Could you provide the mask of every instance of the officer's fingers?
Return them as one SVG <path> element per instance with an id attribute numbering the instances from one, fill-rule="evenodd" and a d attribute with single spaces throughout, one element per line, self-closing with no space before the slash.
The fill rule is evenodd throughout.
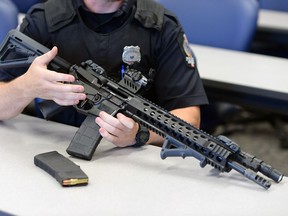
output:
<path id="1" fill-rule="evenodd" d="M 119 120 L 113 116 L 103 111 L 102 111 L 99 113 L 99 117 L 105 122 L 110 125 L 114 127 L 120 128 L 123 127 Z"/>
<path id="2" fill-rule="evenodd" d="M 118 113 L 117 116 L 117 118 L 121 123 L 125 127 L 130 130 L 131 129 L 133 129 L 135 127 L 136 123 L 133 119 L 128 117 L 121 113 Z"/>
<path id="3" fill-rule="evenodd" d="M 57 103 L 61 105 L 71 105 L 78 104 L 80 100 L 85 100 L 86 96 L 84 93 L 73 93 L 75 92 L 62 93 L 56 92 L 58 93 L 51 94 L 51 98 L 49 98 L 53 100 Z"/>
<path id="4" fill-rule="evenodd" d="M 68 99 L 70 100 L 66 99 L 56 99 L 58 98 L 54 99 L 54 103 L 55 102 L 60 105 L 64 106 L 75 105 L 79 103 L 79 100 L 75 99 Z"/>
<path id="5" fill-rule="evenodd" d="M 99 116 L 103 121 L 112 126 L 116 129 L 118 129 L 121 131 L 129 131 L 134 128 L 135 124 L 135 121 L 132 119 L 120 113 L 117 114 L 117 118 L 103 111 L 102 110 L 99 114 Z"/>
<path id="6" fill-rule="evenodd" d="M 119 129 L 120 128 L 115 127 L 111 124 L 107 122 L 100 117 L 98 117 L 96 118 L 96 122 L 99 126 L 99 127 L 103 128 L 109 133 L 115 136 L 119 136 L 124 133 Z"/>
<path id="7" fill-rule="evenodd" d="M 57 47 L 53 47 L 51 50 L 44 54 L 38 57 L 34 60 L 35 64 L 38 64 L 46 66 L 50 63 L 49 62 L 53 60 L 57 54 L 58 53 L 58 49 Z"/>
<path id="8" fill-rule="evenodd" d="M 118 138 L 112 134 L 111 134 L 106 130 L 104 128 L 100 128 L 99 131 L 100 135 L 105 139 L 110 142 L 115 144 L 116 146 L 117 144 L 117 140 Z"/>
<path id="9" fill-rule="evenodd" d="M 70 83 L 75 81 L 75 77 L 73 75 L 69 74 L 59 73 L 54 71 L 48 70 L 46 71 L 48 72 L 47 77 L 48 81 L 53 82 L 70 82 Z"/>
<path id="10" fill-rule="evenodd" d="M 57 83 L 53 84 L 53 83 L 47 87 L 52 91 L 50 92 L 56 92 L 53 94 L 58 95 L 61 97 L 61 95 L 65 93 L 68 94 L 77 93 L 81 93 L 86 96 L 83 92 L 84 92 L 84 87 L 80 85 L 71 84 L 61 83 Z M 64 94 L 63 96 L 65 96 Z"/>

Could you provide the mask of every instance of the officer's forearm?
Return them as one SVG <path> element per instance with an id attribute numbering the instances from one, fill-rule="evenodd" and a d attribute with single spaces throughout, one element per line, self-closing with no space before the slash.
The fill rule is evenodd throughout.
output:
<path id="1" fill-rule="evenodd" d="M 30 98 L 25 97 L 23 89 L 21 89 L 21 83 L 19 78 L 16 79 L 10 82 L 0 82 L 0 120 L 10 119 L 16 116 L 21 113 L 26 106 L 31 102 Z"/>
<path id="2" fill-rule="evenodd" d="M 171 113 L 176 116 L 184 120 L 189 123 L 198 128 L 200 127 L 200 107 L 198 106 L 191 106 L 189 107 L 188 107 L 172 110 Z"/>

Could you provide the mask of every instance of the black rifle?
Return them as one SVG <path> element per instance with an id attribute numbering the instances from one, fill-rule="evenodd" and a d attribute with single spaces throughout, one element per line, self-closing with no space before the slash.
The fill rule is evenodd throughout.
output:
<path id="1" fill-rule="evenodd" d="M 84 86 L 87 99 L 74 106 L 78 112 L 85 114 L 87 117 L 76 133 L 69 146 L 66 151 L 71 155 L 82 158 L 87 160 L 91 159 L 101 139 L 95 119 L 98 115 L 100 111 L 105 111 L 112 115 L 120 112 L 127 116 L 132 118 L 140 124 L 148 128 L 165 139 L 161 152 L 161 158 L 172 157 L 179 156 L 183 158 L 190 156 L 194 157 L 200 161 L 200 166 L 204 167 L 208 164 L 222 172 L 229 172 L 233 169 L 266 189 L 270 188 L 271 184 L 264 176 L 268 177 L 278 183 L 282 180 L 283 174 L 261 160 L 250 154 L 243 152 L 237 144 L 226 137 L 221 135 L 216 137 L 210 135 L 175 116 L 144 98 L 136 94 L 141 88 L 147 84 L 145 77 L 138 71 L 127 68 L 123 79 L 118 83 L 105 76 L 102 68 L 91 61 L 86 61 L 79 66 L 70 64 L 60 57 L 56 56 L 49 66 L 57 71 L 69 73 L 75 76 L 76 80 L 75 83 Z M 16 30 L 11 30 L 8 34 L 1 47 L 0 54 L 0 68 L 12 68 L 24 66 L 29 66 L 36 57 L 46 53 L 49 49 Z"/>

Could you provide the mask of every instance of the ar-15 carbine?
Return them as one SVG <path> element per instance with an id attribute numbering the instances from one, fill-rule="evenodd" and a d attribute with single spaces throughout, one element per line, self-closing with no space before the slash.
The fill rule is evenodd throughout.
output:
<path id="1" fill-rule="evenodd" d="M 76 133 L 69 146 L 66 151 L 71 155 L 89 160 L 91 159 L 101 138 L 98 131 L 99 127 L 95 122 L 95 118 L 101 110 L 105 111 L 113 115 L 120 112 L 132 118 L 140 124 L 145 126 L 165 139 L 161 152 L 161 158 L 179 156 L 184 158 L 190 156 L 194 157 L 200 161 L 200 166 L 204 167 L 208 164 L 222 172 L 229 172 L 233 169 L 266 189 L 270 188 L 271 184 L 264 176 L 268 177 L 278 183 L 282 180 L 283 174 L 261 160 L 250 154 L 243 152 L 237 144 L 226 137 L 221 135 L 216 137 L 212 136 L 171 114 L 165 110 L 142 97 L 136 94 L 142 86 L 146 85 L 147 79 L 138 71 L 127 68 L 124 74 L 124 78 L 118 83 L 105 76 L 103 69 L 91 61 L 86 61 L 79 66 L 70 64 L 60 57 L 56 56 L 49 66 L 57 71 L 69 73 L 74 75 L 76 79 L 75 83 L 80 84 L 84 86 L 87 99 L 74 106 L 78 112 L 85 114 L 86 118 Z M 8 68 L 24 66 L 29 66 L 36 57 L 45 53 L 50 50 L 16 30 L 11 30 L 8 34 L 1 47 L 0 54 L 0 68 Z"/>

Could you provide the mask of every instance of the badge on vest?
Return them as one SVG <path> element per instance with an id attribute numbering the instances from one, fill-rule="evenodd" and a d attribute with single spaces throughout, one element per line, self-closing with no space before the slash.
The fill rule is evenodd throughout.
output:
<path id="1" fill-rule="evenodd" d="M 188 39 L 187 38 L 185 34 L 183 36 L 183 49 L 186 55 L 186 61 L 188 64 L 189 65 L 193 68 L 195 67 L 195 60 L 193 56 L 193 53 L 189 45 Z"/>
<path id="2" fill-rule="evenodd" d="M 129 65 L 133 65 L 136 61 L 137 62 L 139 63 L 141 60 L 140 47 L 138 46 L 125 46 L 124 49 L 122 56 L 122 61 L 127 64 Z"/>

